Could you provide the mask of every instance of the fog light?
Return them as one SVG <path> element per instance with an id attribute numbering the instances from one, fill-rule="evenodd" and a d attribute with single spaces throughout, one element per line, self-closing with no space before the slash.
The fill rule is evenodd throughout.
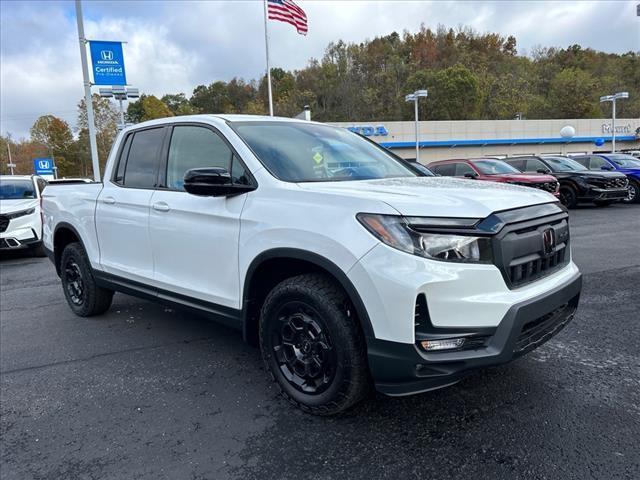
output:
<path id="1" fill-rule="evenodd" d="M 462 347 L 465 342 L 465 338 L 450 338 L 452 339 L 430 340 L 425 340 L 420 342 L 421 346 L 428 351 L 435 351 L 455 349 Z"/>

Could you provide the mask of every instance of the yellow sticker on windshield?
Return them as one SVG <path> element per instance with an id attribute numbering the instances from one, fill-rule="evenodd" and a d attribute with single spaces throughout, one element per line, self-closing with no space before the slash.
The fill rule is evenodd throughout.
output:
<path id="1" fill-rule="evenodd" d="M 316 164 L 320 164 L 323 160 L 323 155 L 318 152 L 317 151 L 313 157 L 312 157 L 316 163 Z"/>

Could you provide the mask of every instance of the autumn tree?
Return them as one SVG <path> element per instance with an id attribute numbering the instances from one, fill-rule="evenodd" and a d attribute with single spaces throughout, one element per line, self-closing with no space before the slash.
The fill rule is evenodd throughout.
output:
<path id="1" fill-rule="evenodd" d="M 34 123 L 30 130 L 31 139 L 36 142 L 45 146 L 47 153 L 52 156 L 60 176 L 66 176 L 75 174 L 78 170 L 78 160 L 74 147 L 74 139 L 70 128 L 67 122 L 52 115 L 45 115 L 38 118 Z"/>
<path id="2" fill-rule="evenodd" d="M 104 167 L 113 143 L 118 132 L 118 128 L 119 114 L 114 105 L 106 98 L 101 97 L 97 94 L 93 94 L 92 99 L 94 114 L 98 155 L 101 171 L 104 172 Z M 88 175 L 89 168 L 88 167 L 91 163 L 87 116 L 85 104 L 85 100 L 83 98 L 78 104 L 78 153 L 81 165 L 83 166 L 83 174 Z"/>

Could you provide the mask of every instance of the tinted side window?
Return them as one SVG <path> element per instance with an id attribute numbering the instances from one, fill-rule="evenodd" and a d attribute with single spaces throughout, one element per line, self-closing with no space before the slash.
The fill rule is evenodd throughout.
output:
<path id="1" fill-rule="evenodd" d="M 584 166 L 588 168 L 589 168 L 589 161 L 590 157 L 570 157 L 574 160 Z"/>
<path id="2" fill-rule="evenodd" d="M 172 189 L 183 190 L 183 179 L 186 171 L 194 168 L 213 167 L 220 167 L 230 171 L 234 175 L 232 164 L 233 153 L 220 136 L 207 128 L 194 126 L 177 126 L 173 129 L 167 166 L 167 187 Z M 237 172 L 239 177 L 244 175 L 244 172 Z M 239 171 L 239 165 L 235 171 Z"/>
<path id="3" fill-rule="evenodd" d="M 523 160 L 506 160 L 506 162 L 515 168 L 521 171 L 524 171 L 525 165 L 525 161 Z"/>
<path id="4" fill-rule="evenodd" d="M 444 176 L 454 176 L 455 174 L 455 164 L 444 164 L 442 165 L 437 165 L 432 167 L 431 169 L 437 174 Z"/>
<path id="5" fill-rule="evenodd" d="M 537 159 L 533 158 L 531 159 L 527 159 L 526 162 L 526 172 L 536 172 L 539 170 L 549 170 L 549 168 L 541 161 Z"/>
<path id="6" fill-rule="evenodd" d="M 456 166 L 455 172 L 455 176 L 459 176 L 461 177 L 468 173 L 475 174 L 475 171 L 470 166 L 465 163 L 457 163 Z"/>
<path id="7" fill-rule="evenodd" d="M 114 183 L 122 184 L 124 180 L 124 172 L 129 151 L 133 135 L 134 134 L 129 134 L 125 140 L 124 146 L 121 151 L 116 173 L 114 177 Z"/>
<path id="8" fill-rule="evenodd" d="M 604 167 L 608 169 L 613 169 L 609 163 L 601 157 L 597 156 L 591 156 L 591 158 L 590 165 L 586 165 L 589 169 L 594 170 L 601 170 L 603 166 Z"/>
<path id="9" fill-rule="evenodd" d="M 124 185 L 128 187 L 141 188 L 152 188 L 156 185 L 157 168 L 158 160 L 164 134 L 164 128 L 157 128 L 136 132 L 133 136 L 124 172 Z"/>

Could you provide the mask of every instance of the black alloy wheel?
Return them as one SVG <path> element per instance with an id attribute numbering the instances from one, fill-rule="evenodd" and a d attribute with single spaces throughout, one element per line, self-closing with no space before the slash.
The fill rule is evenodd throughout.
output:
<path id="1" fill-rule="evenodd" d="M 570 208 L 574 208 L 577 203 L 577 196 L 573 188 L 569 187 L 561 187 L 560 192 L 560 201 L 565 207 Z"/>
<path id="2" fill-rule="evenodd" d="M 627 203 L 629 204 L 636 203 L 640 202 L 640 186 L 638 183 L 631 181 L 628 187 L 628 193 L 626 198 L 622 200 L 623 203 Z"/>
<path id="3" fill-rule="evenodd" d="M 319 415 L 331 415 L 341 413 L 363 399 L 370 391 L 370 379 L 367 358 L 366 342 L 354 309 L 347 295 L 332 277 L 319 273 L 308 273 L 285 279 L 273 288 L 262 305 L 259 322 L 260 345 L 265 366 L 285 398 L 297 407 L 308 413 Z"/>
<path id="4" fill-rule="evenodd" d="M 309 394 L 318 394 L 326 390 L 331 383 L 336 373 L 337 357 L 329 335 L 318 312 L 305 302 L 293 301 L 280 306 L 276 314 L 279 322 L 272 322 L 268 333 L 276 362 L 284 377 L 299 391 Z"/>
<path id="5" fill-rule="evenodd" d="M 65 297 L 70 308 L 77 316 L 87 317 L 103 313 L 110 308 L 114 292 L 97 285 L 93 274 L 93 270 L 82 245 L 74 242 L 65 246 L 61 255 L 59 267 L 59 271 Z"/>
<path id="6" fill-rule="evenodd" d="M 68 297 L 74 305 L 81 306 L 84 302 L 85 289 L 80 268 L 76 260 L 71 256 L 64 265 L 62 274 L 63 276 L 62 280 L 67 292 Z"/>

